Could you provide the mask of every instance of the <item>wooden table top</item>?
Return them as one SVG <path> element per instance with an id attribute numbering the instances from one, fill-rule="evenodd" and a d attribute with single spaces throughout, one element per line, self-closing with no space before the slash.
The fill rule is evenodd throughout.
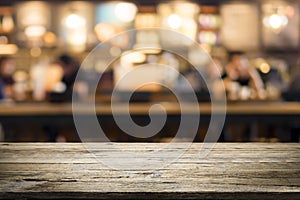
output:
<path id="1" fill-rule="evenodd" d="M 226 114 L 258 114 L 281 115 L 287 114 L 292 115 L 300 115 L 300 102 L 238 102 L 234 103 L 227 103 L 226 108 Z M 72 103 L 66 103 L 57 104 L 49 103 L 7 103 L 5 104 L 0 104 L 0 116 L 31 115 L 72 115 Z M 148 114 L 149 110 L 153 103 L 131 103 L 130 106 L 130 114 Z M 172 102 L 156 102 L 163 106 L 168 114 L 180 114 L 181 110 L 179 104 Z M 95 110 L 97 114 L 106 114 L 110 115 L 112 113 L 111 104 L 95 104 Z M 182 106 L 182 113 L 191 114 L 198 112 L 193 105 L 186 103 Z M 200 114 L 211 114 L 211 107 L 209 103 L 199 103 Z M 89 114 L 91 113 L 87 107 L 91 107 L 83 104 L 76 106 L 77 113 L 82 114 Z M 127 104 L 122 103 L 118 103 L 115 105 L 118 114 L 124 114 L 128 106 Z M 222 109 L 218 109 L 218 106 L 216 106 L 216 111 L 222 111 Z M 154 108 L 154 112 L 161 113 L 159 109 L 157 112 Z"/>
<path id="2" fill-rule="evenodd" d="M 162 169 L 152 170 L 146 166 L 142 169 L 135 169 L 123 171 L 112 169 L 100 163 L 93 155 L 84 148 L 82 143 L 0 143 L 0 198 L 63 198 L 78 199 L 82 198 L 109 199 L 127 199 L 131 198 L 146 199 L 255 199 L 299 199 L 300 191 L 300 145 L 295 143 L 217 143 L 207 157 L 201 159 L 198 155 L 201 143 L 195 143 L 181 157 Z M 163 143 L 113 143 L 125 151 L 132 152 L 139 152 L 155 150 L 166 144 Z M 122 161 L 117 154 L 109 149 L 109 144 L 101 143 L 96 146 L 95 151 L 100 152 L 103 157 L 112 161 L 118 162 Z M 180 150 L 175 148 L 171 151 Z M 142 152 L 140 158 L 144 157 Z"/>

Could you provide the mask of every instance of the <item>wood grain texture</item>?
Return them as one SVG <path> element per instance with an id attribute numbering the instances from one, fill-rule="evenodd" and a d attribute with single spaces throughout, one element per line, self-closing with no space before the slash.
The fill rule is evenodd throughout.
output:
<path id="1" fill-rule="evenodd" d="M 84 199 L 128 199 L 132 198 L 141 199 L 263 199 L 299 199 L 300 195 L 300 145 L 293 143 L 218 143 L 206 158 L 199 158 L 198 154 L 201 144 L 195 143 L 177 160 L 158 170 L 154 170 L 147 168 L 123 171 L 111 169 L 97 160 L 94 155 L 85 149 L 82 143 L 1 143 L 0 148 L 0 198 L 8 199 L 23 198 L 51 199 L 55 198 Z M 163 143 L 114 143 L 117 147 L 129 152 L 139 152 L 152 151 L 166 145 Z M 125 158 L 119 158 L 117 153 L 108 148 L 111 144 L 99 143 L 94 145 L 93 151 L 104 158 L 119 162 Z M 170 152 L 180 150 L 180 147 L 170 150 Z M 143 158 L 143 152 L 137 159 Z M 161 158 L 159 153 L 156 158 Z"/>

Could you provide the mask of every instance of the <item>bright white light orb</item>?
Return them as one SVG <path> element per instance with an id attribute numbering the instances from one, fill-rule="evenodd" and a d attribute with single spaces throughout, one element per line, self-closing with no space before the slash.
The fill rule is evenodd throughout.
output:
<path id="1" fill-rule="evenodd" d="M 31 26 L 26 27 L 24 31 L 26 36 L 30 38 L 33 37 L 39 37 L 43 36 L 46 32 L 46 28 L 43 26 L 35 25 L 37 26 L 33 25 Z"/>
<path id="2" fill-rule="evenodd" d="M 169 26 L 174 29 L 178 29 L 182 24 L 182 20 L 181 17 L 176 14 L 173 14 L 169 16 L 167 20 Z"/>
<path id="3" fill-rule="evenodd" d="M 274 14 L 270 16 L 269 20 L 270 26 L 274 29 L 279 29 L 283 24 L 282 25 L 281 17 L 279 15 L 275 14 Z"/>
<path id="4" fill-rule="evenodd" d="M 86 22 L 86 20 L 82 17 L 76 14 L 71 14 L 68 16 L 67 17 L 65 21 L 66 26 L 71 29 L 75 29 L 85 26 Z"/>
<path id="5" fill-rule="evenodd" d="M 115 8 L 115 14 L 118 19 L 123 22 L 127 22 L 126 23 L 133 21 L 137 12 L 137 8 L 135 4 L 131 3 L 127 3 L 123 2 L 124 3 L 118 3 Z"/>

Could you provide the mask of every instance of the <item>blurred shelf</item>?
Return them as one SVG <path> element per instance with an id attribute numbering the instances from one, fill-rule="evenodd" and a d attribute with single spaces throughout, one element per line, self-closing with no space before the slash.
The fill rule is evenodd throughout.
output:
<path id="1" fill-rule="evenodd" d="M 94 107 L 89 104 L 85 104 L 85 103 L 73 105 L 74 109 L 72 110 L 72 103 L 3 103 L 0 106 L 0 117 L 11 116 L 28 116 L 41 115 L 48 116 L 71 115 L 74 111 L 78 114 L 93 114 L 95 107 L 96 114 L 107 115 L 111 115 L 112 111 L 111 104 L 105 103 L 97 103 Z M 281 102 L 241 102 L 227 103 L 226 108 L 226 115 L 231 115 L 300 115 L 300 102 Z M 196 114 L 198 113 L 206 115 L 211 114 L 211 104 L 207 102 L 199 103 L 199 107 L 187 102 L 182 104 L 181 106 L 175 102 L 147 102 L 143 103 L 130 103 L 128 108 L 128 104 L 124 103 L 115 103 L 114 106 L 115 111 L 114 114 L 126 114 L 129 108 L 130 115 L 148 115 L 151 107 L 155 104 L 160 104 L 165 109 L 166 113 L 175 115 L 186 114 Z M 215 108 L 216 115 L 220 113 L 224 110 L 222 105 L 216 105 Z M 158 108 L 153 108 L 153 114 L 162 114 L 162 110 Z"/>

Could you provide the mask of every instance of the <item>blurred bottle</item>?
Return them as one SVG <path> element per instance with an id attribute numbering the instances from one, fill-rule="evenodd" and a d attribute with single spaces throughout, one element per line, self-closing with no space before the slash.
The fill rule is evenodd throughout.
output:
<path id="1" fill-rule="evenodd" d="M 31 68 L 32 87 L 33 89 L 33 99 L 37 101 L 41 101 L 45 100 L 46 94 L 45 88 L 45 84 L 46 68 L 48 64 L 46 61 L 42 61 L 38 63 Z"/>
<path id="2" fill-rule="evenodd" d="M 15 83 L 13 87 L 14 99 L 17 101 L 22 101 L 26 100 L 27 96 L 26 97 L 26 92 L 28 84 L 28 74 L 24 71 L 19 70 L 18 72 L 17 70 L 13 76 L 14 81 L 15 79 Z"/>

